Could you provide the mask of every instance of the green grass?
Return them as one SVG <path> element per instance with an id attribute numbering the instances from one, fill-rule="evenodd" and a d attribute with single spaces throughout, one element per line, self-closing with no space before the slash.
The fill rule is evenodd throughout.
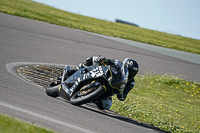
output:
<path id="1" fill-rule="evenodd" d="M 129 25 L 111 22 L 107 21 L 79 15 L 64 11 L 51 7 L 41 4 L 28 0 L 1 0 L 0 3 L 0 12 L 2 12 L 10 14 L 28 18 L 43 21 L 49 23 L 55 24 L 72 28 L 79 29 L 96 33 L 112 36 L 127 39 L 136 41 L 150 44 L 169 48 L 174 49 L 200 54 L 200 40 L 193 39 L 180 36 L 176 35 L 167 34 L 167 33 L 150 30 Z"/>
<path id="2" fill-rule="evenodd" d="M 191 82 L 174 77 L 170 76 L 156 75 L 147 75 L 145 76 L 137 76 L 136 81 L 136 85 L 133 90 L 129 94 L 127 100 L 123 102 L 118 101 L 116 97 L 113 100 L 113 105 L 111 109 L 123 115 L 131 118 L 138 121 L 152 124 L 166 131 L 177 132 L 200 132 L 200 84 Z"/>
<path id="3" fill-rule="evenodd" d="M 0 133 L 52 133 L 54 132 L 44 129 L 43 129 L 37 126 L 31 125 L 33 124 L 28 124 L 19 120 L 13 118 L 0 114 Z"/>

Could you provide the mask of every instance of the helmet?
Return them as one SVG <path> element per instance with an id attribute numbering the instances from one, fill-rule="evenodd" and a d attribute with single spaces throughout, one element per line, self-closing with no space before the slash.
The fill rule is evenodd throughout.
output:
<path id="1" fill-rule="evenodd" d="M 138 63 L 134 60 L 129 58 L 125 58 L 123 62 L 123 63 L 127 68 L 129 70 L 129 74 L 128 78 L 129 80 L 135 77 L 135 76 L 138 72 L 139 71 L 139 67 Z"/>

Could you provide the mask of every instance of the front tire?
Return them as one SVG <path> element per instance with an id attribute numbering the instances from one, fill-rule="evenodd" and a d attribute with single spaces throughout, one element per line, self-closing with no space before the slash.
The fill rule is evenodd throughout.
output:
<path id="1" fill-rule="evenodd" d="M 60 86 L 60 84 L 55 84 L 54 80 L 53 82 L 50 83 L 46 88 L 46 93 L 48 96 L 55 97 L 53 98 L 60 96 L 58 94 L 58 90 Z"/>
<path id="2" fill-rule="evenodd" d="M 96 89 L 92 88 L 93 89 L 92 92 L 91 92 L 88 94 L 80 96 L 81 90 L 76 93 L 71 97 L 70 102 L 71 104 L 79 106 L 80 105 L 91 102 L 92 101 L 93 101 L 101 96 L 105 91 L 105 90 L 102 85 L 98 86 Z"/>

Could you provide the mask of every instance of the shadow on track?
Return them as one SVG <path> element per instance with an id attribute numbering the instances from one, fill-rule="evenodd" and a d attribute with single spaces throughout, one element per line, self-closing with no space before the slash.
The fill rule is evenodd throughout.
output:
<path id="1" fill-rule="evenodd" d="M 78 107 L 89 110 L 103 115 L 119 120 L 130 123 L 136 125 L 144 127 L 150 129 L 157 131 L 155 132 L 169 133 L 171 132 L 161 130 L 160 128 L 154 126 L 154 125 L 146 123 L 143 123 L 132 119 L 128 117 L 126 117 L 122 115 L 118 114 L 114 111 L 110 110 L 102 110 L 98 109 L 96 105 L 92 103 L 87 103 L 89 104 L 85 104 Z M 68 103 L 69 103 L 69 101 L 65 101 Z"/>
<path id="2" fill-rule="evenodd" d="M 96 113 L 107 116 L 107 117 L 111 117 L 111 118 L 119 120 L 125 122 L 139 126 L 153 130 L 156 132 L 163 133 L 172 133 L 167 131 L 161 130 L 160 128 L 153 126 L 155 125 L 150 124 L 137 121 L 125 116 L 118 114 L 114 111 L 110 110 L 102 110 L 98 109 L 98 107 L 93 103 L 86 103 L 88 104 L 84 104 L 80 106 L 76 106 L 76 107 L 80 107 L 80 108 L 95 112 Z M 70 102 L 59 97 L 56 97 L 58 98 L 54 98 L 56 99 L 67 103 L 70 104 Z M 73 106 L 75 106 L 74 104 Z"/>

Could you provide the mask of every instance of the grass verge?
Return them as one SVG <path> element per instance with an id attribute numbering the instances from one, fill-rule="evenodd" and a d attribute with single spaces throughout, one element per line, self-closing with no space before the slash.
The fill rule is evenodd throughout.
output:
<path id="1" fill-rule="evenodd" d="M 111 109 L 123 115 L 139 121 L 152 124 L 166 131 L 175 132 L 200 132 L 200 83 L 189 82 L 172 76 L 154 75 L 147 75 L 145 76 L 137 76 L 136 81 L 136 85 L 132 91 L 129 94 L 126 101 L 122 102 L 118 101 L 116 97 L 113 98 L 113 105 Z"/>
<path id="2" fill-rule="evenodd" d="M 122 38 L 140 42 L 170 48 L 193 53 L 200 54 L 200 40 L 193 39 L 180 36 L 176 35 L 173 35 L 162 32 L 155 31 L 137 27 L 124 24 L 116 23 L 97 19 L 89 17 L 79 15 L 64 11 L 51 7 L 41 4 L 28 0 L 1 0 L 0 3 L 0 12 L 2 12 L 23 17 L 42 21 L 49 23 L 55 24 L 68 27 L 87 31 L 106 35 Z"/>
<path id="3" fill-rule="evenodd" d="M 54 132 L 41 128 L 37 126 L 31 125 L 33 124 L 28 124 L 19 120 L 12 118 L 11 117 L 0 114 L 0 133 L 54 133 Z"/>

